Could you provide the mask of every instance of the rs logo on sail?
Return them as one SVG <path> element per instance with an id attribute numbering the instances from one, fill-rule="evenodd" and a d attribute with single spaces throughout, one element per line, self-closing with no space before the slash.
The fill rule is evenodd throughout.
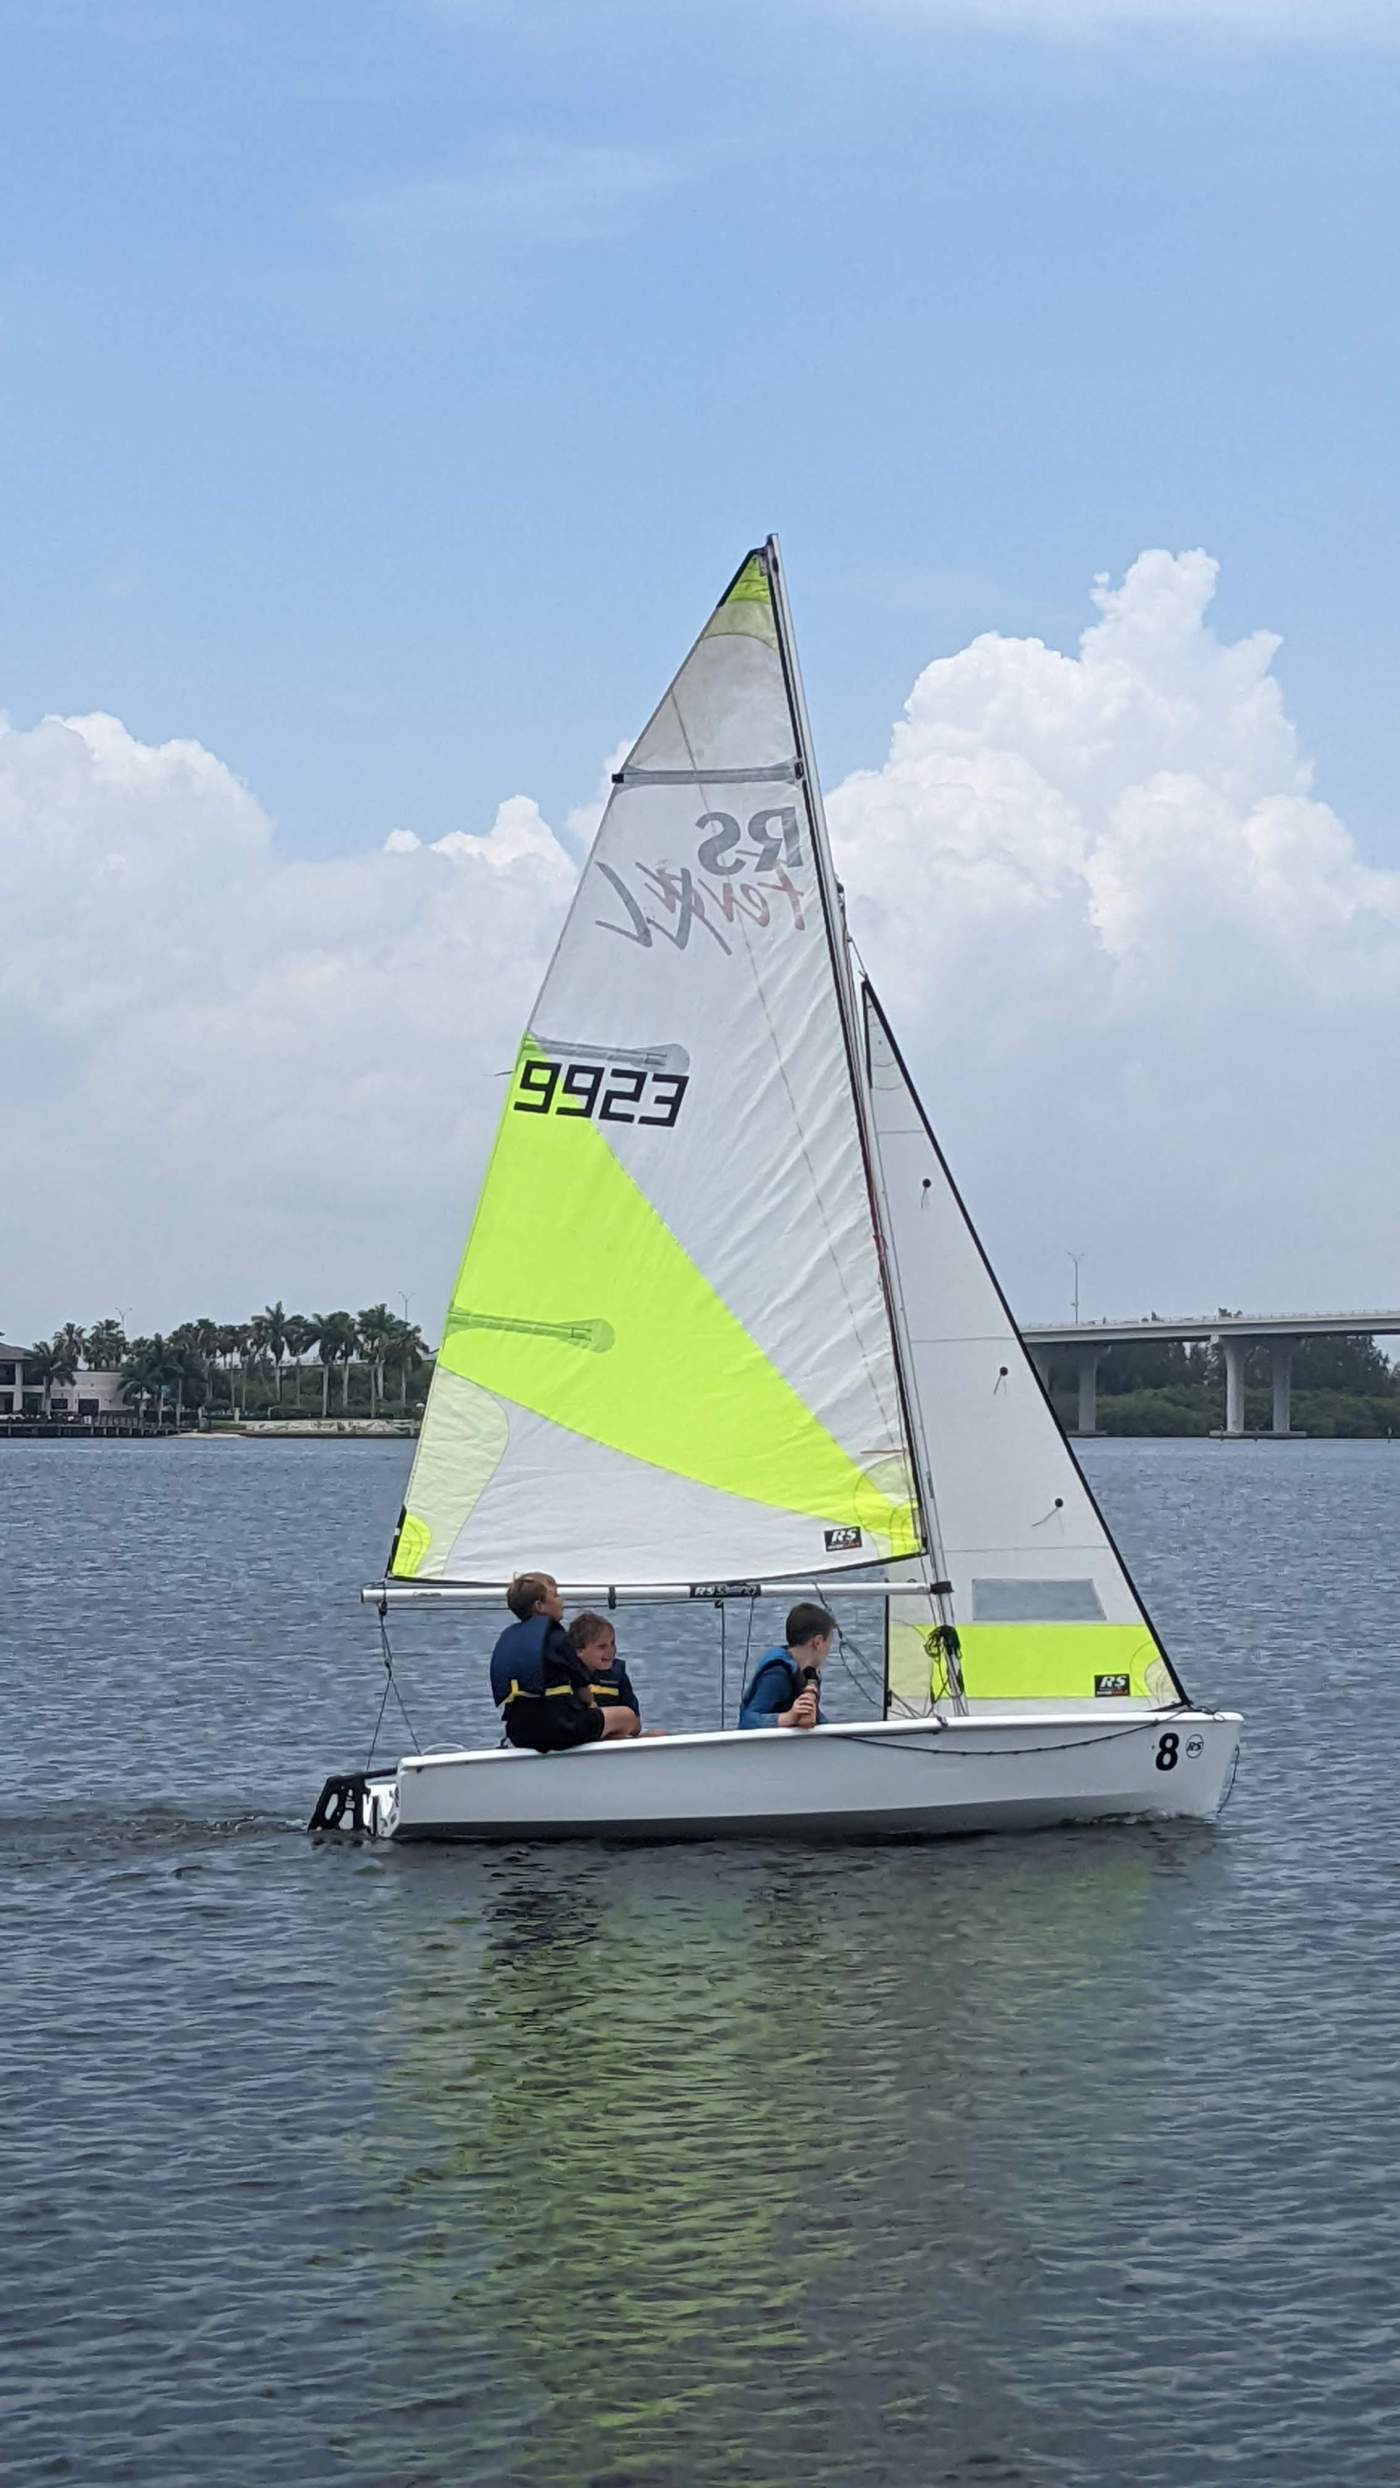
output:
<path id="1" fill-rule="evenodd" d="M 690 866 L 634 864 L 642 899 L 613 865 L 599 862 L 595 867 L 616 893 L 628 920 L 624 923 L 598 917 L 596 926 L 649 949 L 655 932 L 681 950 L 688 946 L 693 925 L 701 926 L 728 956 L 732 946 L 721 927 L 742 918 L 765 931 L 773 926 L 806 931 L 805 894 L 792 876 L 804 866 L 801 831 L 795 806 L 764 807 L 750 816 L 745 828 L 733 813 L 708 811 L 697 818 L 696 867 L 712 879 L 700 879 Z M 646 912 L 642 901 L 660 902 L 666 918 Z"/>

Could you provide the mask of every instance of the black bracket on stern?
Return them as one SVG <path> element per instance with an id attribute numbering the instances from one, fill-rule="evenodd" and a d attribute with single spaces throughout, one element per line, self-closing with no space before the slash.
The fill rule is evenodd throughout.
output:
<path id="1" fill-rule="evenodd" d="M 307 1827 L 308 1832 L 349 1830 L 360 1834 L 365 1830 L 365 1803 L 370 1774 L 361 1771 L 331 1775 L 324 1783 Z"/>

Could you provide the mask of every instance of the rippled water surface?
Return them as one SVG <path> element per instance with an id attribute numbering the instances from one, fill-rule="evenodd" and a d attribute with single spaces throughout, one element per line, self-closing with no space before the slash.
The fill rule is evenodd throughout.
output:
<path id="1" fill-rule="evenodd" d="M 377 1851 L 300 1830 L 325 1770 L 363 1757 L 382 1687 L 373 1620 L 353 1594 L 381 1556 L 408 1457 L 402 1444 L 0 1446 L 0 1574 L 7 1727 L 0 1791 L 6 1893 L 0 2469 L 9 2482 L 346 2483 L 346 2488 L 670 2488 L 846 2488 L 1392 2483 L 1400 2477 L 1400 2027 L 1396 1642 L 1400 1603 L 1400 1446 L 1102 1445 L 1089 1453 L 1094 1478 L 1193 1690 L 1249 1714 L 1243 1768 L 1221 1827 L 1127 1827 L 899 1847 Z M 486 1732 L 485 1625 L 411 1617 L 394 1634 L 408 1705 L 424 1743 Z M 625 1645 L 653 1724 L 712 1724 L 718 1692 L 712 1616 L 630 1616 Z"/>

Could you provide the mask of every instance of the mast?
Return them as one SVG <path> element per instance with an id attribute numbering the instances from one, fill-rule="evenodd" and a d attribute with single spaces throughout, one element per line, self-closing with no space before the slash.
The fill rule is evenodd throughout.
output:
<path id="1" fill-rule="evenodd" d="M 814 868 L 833 967 L 881 1287 L 890 1328 L 901 1417 L 909 1447 L 914 1499 L 924 1546 L 923 1560 L 930 1602 L 942 1627 L 952 1624 L 951 1608 L 942 1582 L 944 1565 L 929 1485 L 930 1470 L 911 1385 L 913 1362 L 909 1347 L 902 1294 L 892 1283 L 892 1250 L 884 1222 L 866 1075 L 866 1046 L 859 1022 L 842 893 L 835 873 L 777 537 L 770 534 L 763 549 L 772 591 L 779 651 L 799 760 L 799 773 L 813 850 Z"/>

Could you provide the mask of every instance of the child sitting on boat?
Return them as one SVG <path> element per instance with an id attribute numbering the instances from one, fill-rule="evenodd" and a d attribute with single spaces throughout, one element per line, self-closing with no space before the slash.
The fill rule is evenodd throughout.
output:
<path id="1" fill-rule="evenodd" d="M 609 1736 L 636 1735 L 640 1733 L 640 1704 L 624 1663 L 618 1658 L 614 1628 L 606 1618 L 586 1610 L 575 1617 L 567 1630 L 570 1642 L 589 1673 L 594 1701 L 603 1709 L 605 1721 L 604 1733 Z"/>
<path id="2" fill-rule="evenodd" d="M 785 1645 L 776 1645 L 764 1654 L 741 1698 L 738 1725 L 740 1729 L 807 1728 L 823 1724 L 820 1703 L 820 1671 L 833 1642 L 836 1621 L 829 1611 L 813 1602 L 801 1602 L 787 1614 Z"/>
<path id="3" fill-rule="evenodd" d="M 557 1583 L 552 1576 L 530 1571 L 516 1576 L 509 1585 L 506 1601 L 516 1621 L 498 1638 L 490 1664 L 491 1692 L 501 1711 L 508 1743 L 542 1753 L 570 1750 L 608 1736 L 635 1733 L 636 1723 L 631 1714 L 607 1713 L 596 1702 L 590 1673 L 565 1631 Z"/>

